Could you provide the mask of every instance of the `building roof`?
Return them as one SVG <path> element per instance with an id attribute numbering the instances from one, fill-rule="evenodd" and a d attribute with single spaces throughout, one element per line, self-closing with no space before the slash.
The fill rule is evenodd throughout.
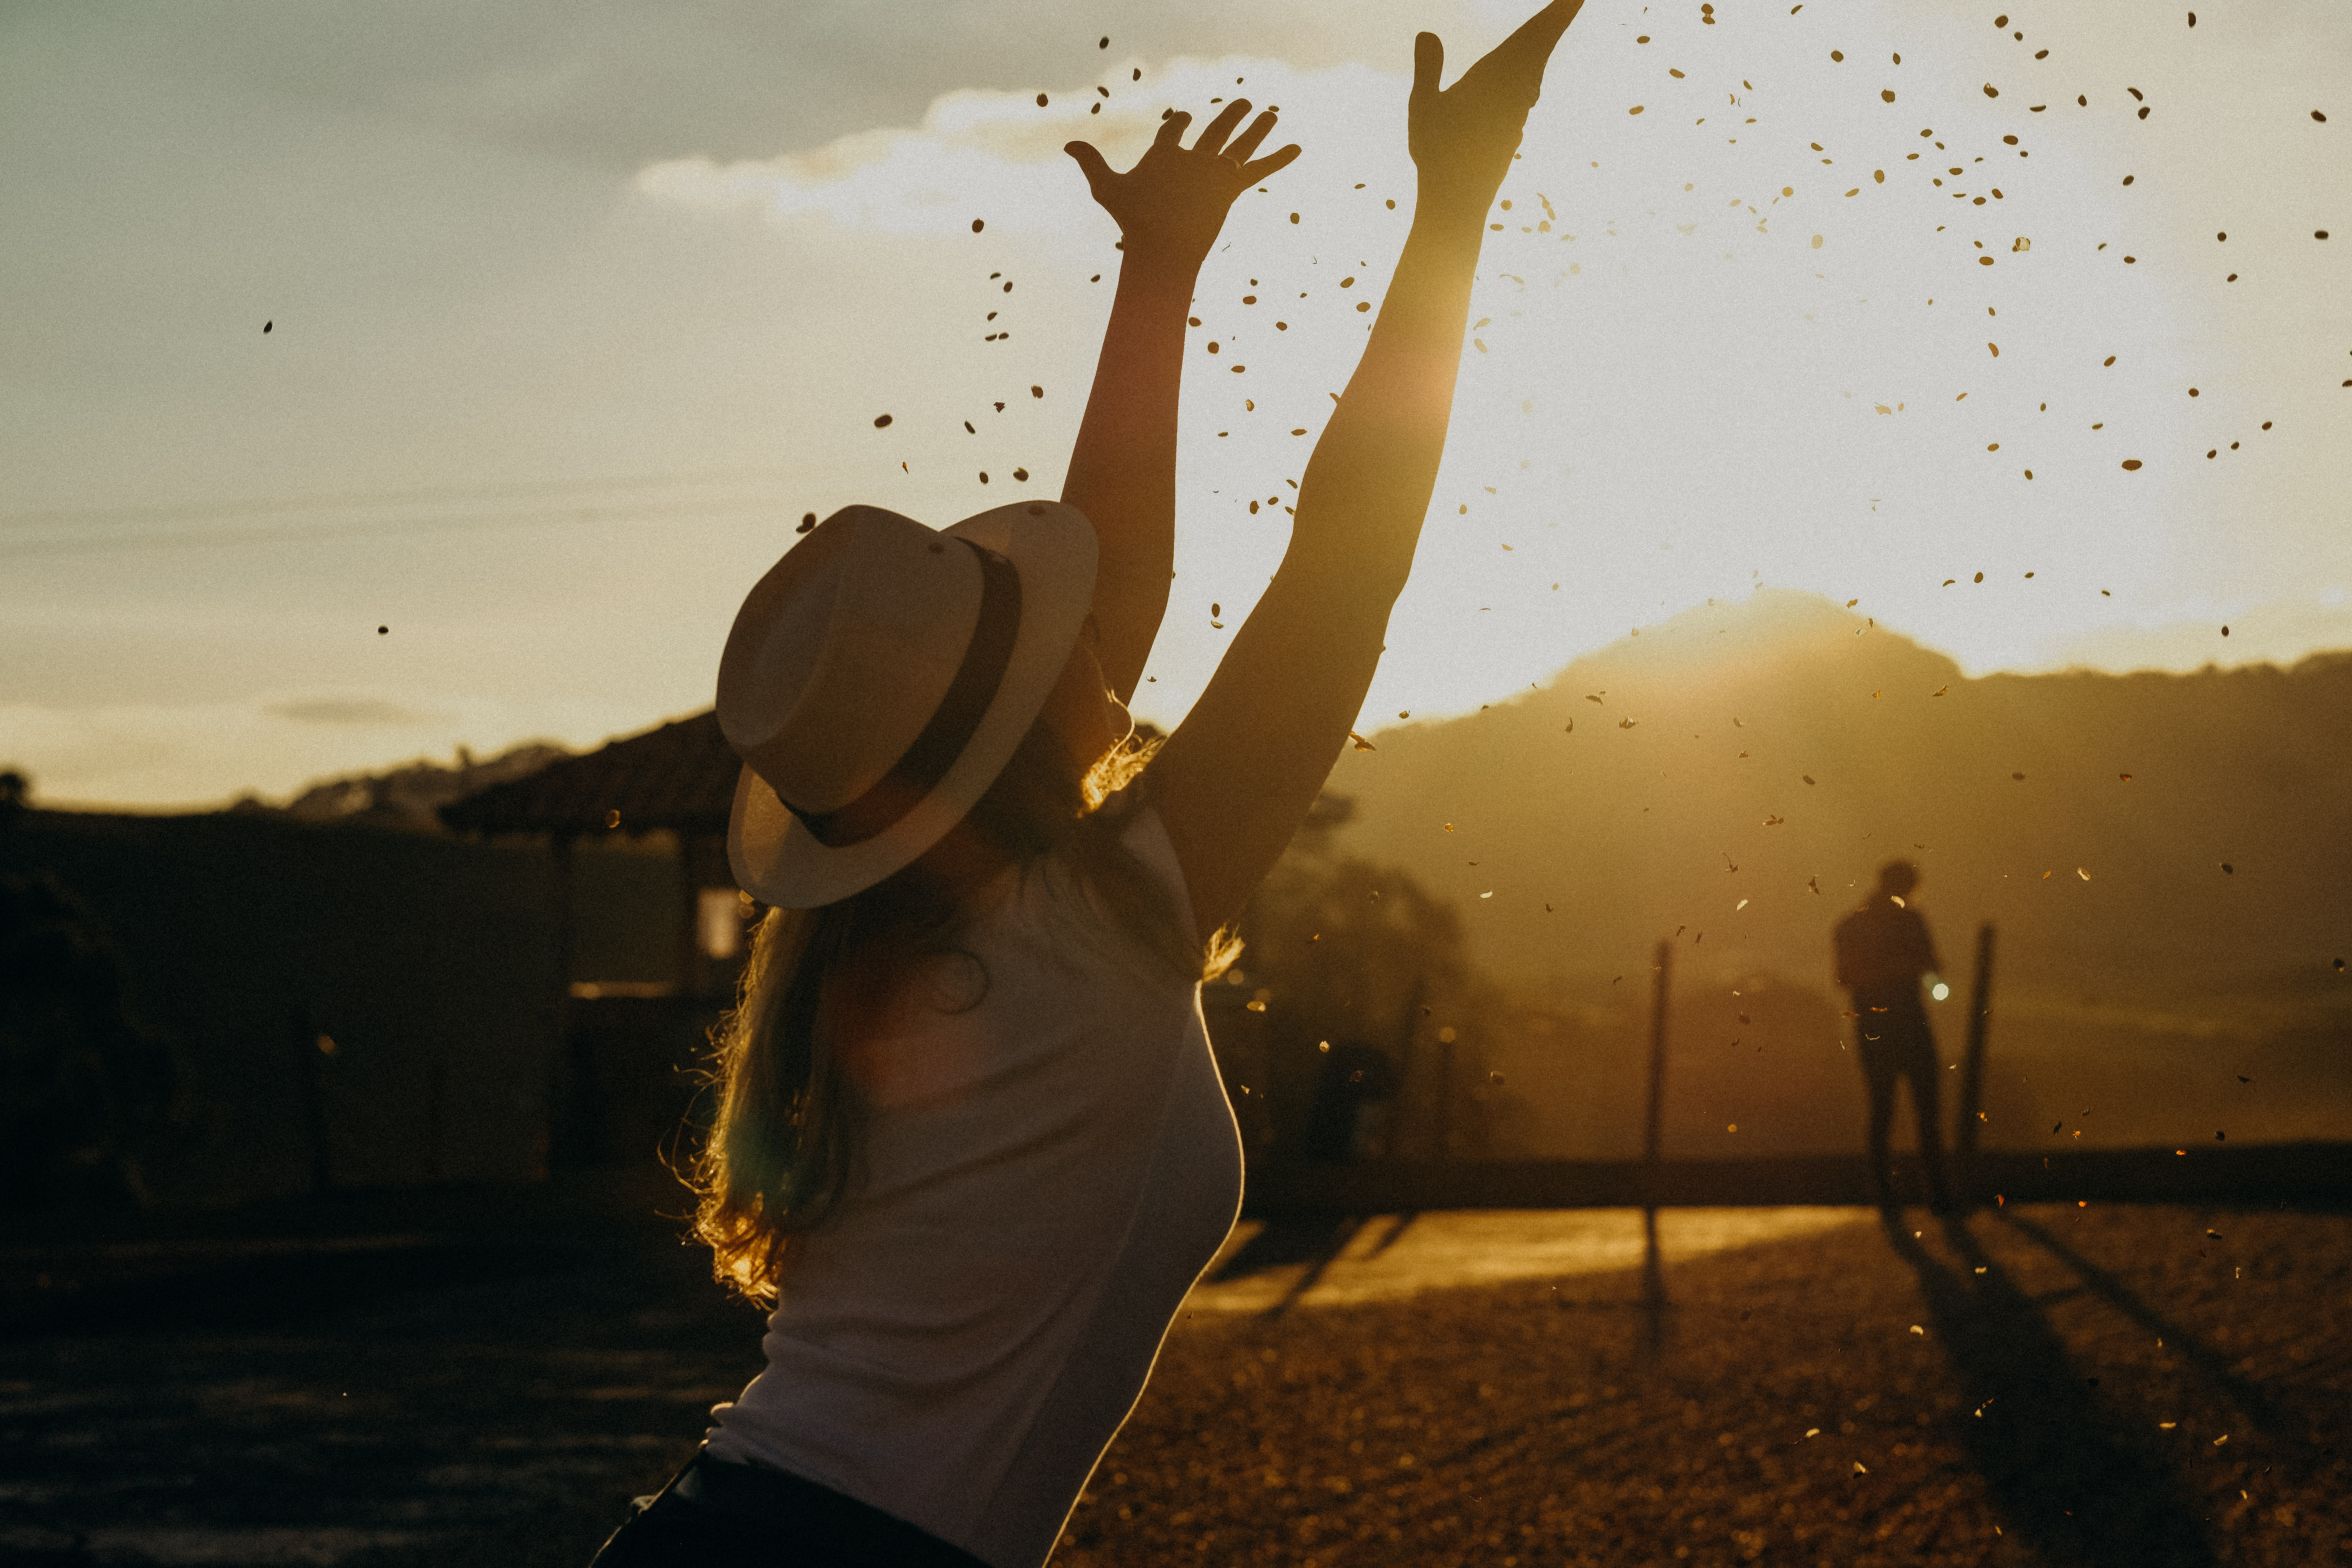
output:
<path id="1" fill-rule="evenodd" d="M 595 752 L 557 760 L 524 777 L 488 786 L 440 808 L 442 822 L 454 830 L 488 834 L 534 832 L 577 836 L 614 831 L 635 834 L 664 828 L 688 834 L 724 834 L 741 763 L 721 732 L 713 710 L 607 743 Z"/>

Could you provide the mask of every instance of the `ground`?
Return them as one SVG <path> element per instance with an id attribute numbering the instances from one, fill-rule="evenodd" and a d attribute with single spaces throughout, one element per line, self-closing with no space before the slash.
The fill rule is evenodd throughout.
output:
<path id="1" fill-rule="evenodd" d="M 2052 1205 L 1995 1209 L 1961 1223 L 1835 1210 L 1736 1220 L 1665 1213 L 1662 1266 L 1644 1271 L 1640 1215 L 1381 1217 L 1360 1226 L 1287 1224 L 1252 1236 L 1174 1327 L 1146 1394 L 1075 1513 L 1056 1568 L 1215 1563 L 1357 1564 L 2315 1564 L 2352 1556 L 2352 1217 L 2330 1214 Z M 0 1252 L 0 1563 L 582 1566 L 626 1507 L 691 1451 L 707 1409 L 758 1370 L 756 1315 L 725 1300 L 668 1231 L 566 1221 L 520 1234 L 478 1220 L 386 1230 L 362 1231 Z"/>

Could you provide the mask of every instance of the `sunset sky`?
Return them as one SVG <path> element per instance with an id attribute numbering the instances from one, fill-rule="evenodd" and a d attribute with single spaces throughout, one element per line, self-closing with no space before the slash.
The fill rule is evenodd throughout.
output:
<path id="1" fill-rule="evenodd" d="M 733 609 L 807 513 L 868 500 L 940 524 L 1023 494 L 1056 494 L 1116 276 L 1115 235 L 1060 145 L 1085 136 L 1125 167 L 1172 104 L 1205 121 L 1220 97 L 1276 104 L 1304 156 L 1240 203 L 1201 279 L 1184 391 L 1178 584 L 1139 714 L 1177 721 L 1280 555 L 1294 480 L 1356 360 L 1412 207 L 1403 109 L 1415 27 L 1444 37 L 1450 79 L 1517 21 L 1523 0 L 1085 5 L 1034 0 L 943 5 L 284 4 L 8 7 L 0 25 L 0 751 L 49 803 L 201 805 L 334 773 L 546 737 L 582 746 L 705 706 Z M 2320 0 L 2158 10 L 2142 4 L 1757 4 L 1589 3 L 1557 54 L 1482 258 L 1445 468 L 1366 721 L 1465 710 L 1690 605 L 1765 586 L 1813 591 L 1952 655 L 1968 670 L 2233 665 L 2352 644 L 2352 7 Z"/>

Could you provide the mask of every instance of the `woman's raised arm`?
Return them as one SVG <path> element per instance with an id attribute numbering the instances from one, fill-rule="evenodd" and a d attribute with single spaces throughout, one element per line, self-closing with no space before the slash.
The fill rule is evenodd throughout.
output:
<path id="1" fill-rule="evenodd" d="M 1556 0 L 1441 92 L 1442 46 L 1433 34 L 1417 36 L 1408 132 L 1420 187 L 1411 231 L 1361 361 L 1318 444 L 1302 480 L 1290 543 L 1280 568 L 1192 710 L 1151 764 L 1161 810 L 1186 875 L 1200 931 L 1231 921 L 1291 838 L 1346 742 L 1381 654 L 1389 613 L 1408 575 L 1444 444 L 1475 267 L 1487 209 L 1509 164 L 1552 50 L 1581 0 Z"/>
<path id="2" fill-rule="evenodd" d="M 1235 197 L 1299 155 L 1295 143 L 1254 163 L 1248 161 L 1276 123 L 1273 111 L 1261 115 L 1237 140 L 1226 142 L 1251 105 L 1237 99 L 1205 128 L 1189 151 L 1180 140 L 1192 117 L 1171 111 L 1152 146 L 1131 172 L 1116 174 L 1090 143 L 1073 141 L 1066 149 L 1084 169 L 1095 199 L 1122 226 L 1123 251 L 1116 295 L 1092 390 L 1073 452 L 1062 500 L 1086 514 L 1095 526 L 1100 552 L 1094 604 L 1096 649 L 1106 681 L 1121 704 L 1131 700 L 1164 613 L 1172 569 L 1178 397 L 1186 328 L 1195 279 Z"/>

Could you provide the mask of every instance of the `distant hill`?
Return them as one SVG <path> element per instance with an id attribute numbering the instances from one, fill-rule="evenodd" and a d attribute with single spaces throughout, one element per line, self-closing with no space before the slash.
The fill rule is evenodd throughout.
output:
<path id="1" fill-rule="evenodd" d="M 358 823 L 432 833 L 443 831 L 437 809 L 477 790 L 528 775 L 571 752 L 562 745 L 540 742 L 521 743 L 487 760 L 477 761 L 466 748 L 460 748 L 454 767 L 424 760 L 373 773 L 354 774 L 311 784 L 282 807 L 272 807 L 252 795 L 243 797 L 229 809 L 246 813 L 279 813 L 303 821 Z"/>
<path id="2" fill-rule="evenodd" d="M 1892 855 L 1912 858 L 1957 997 L 1937 1014 L 1948 1057 L 1958 1057 L 1978 922 L 1999 927 L 1994 1059 L 2037 1067 L 2030 1098 L 2004 1084 L 2012 1122 L 2045 1110 L 2098 1142 L 2201 1135 L 2259 1124 L 2266 1136 L 2352 1136 L 2352 653 L 2315 656 L 2295 666 L 2169 674 L 1964 677 L 1950 660 L 1813 595 L 1769 590 L 1692 611 L 1569 665 L 1549 685 L 1469 717 L 1378 731 L 1374 750 L 1344 752 L 1330 786 L 1358 803 L 1339 848 L 1401 867 L 1465 911 L 1470 952 L 1501 979 L 1616 1039 L 1645 1011 L 1652 944 L 1672 936 L 1691 1062 L 1736 1036 L 1753 1047 L 1775 1008 L 1790 1046 L 1767 1054 L 1835 1064 L 1827 933 Z M 1721 1062 L 1692 1072 L 1786 1099 L 1786 1070 Z"/>

